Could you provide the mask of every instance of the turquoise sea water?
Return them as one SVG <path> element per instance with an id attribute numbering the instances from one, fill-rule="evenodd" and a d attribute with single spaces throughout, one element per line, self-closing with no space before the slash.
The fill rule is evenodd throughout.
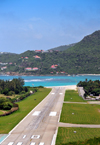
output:
<path id="1" fill-rule="evenodd" d="M 84 81 L 86 79 L 91 80 L 89 79 L 94 80 L 100 80 L 100 75 L 79 75 L 75 76 L 21 76 L 21 78 L 23 78 L 25 82 L 25 86 L 41 86 L 39 85 L 44 86 L 62 86 L 71 85 L 75 85 L 80 81 Z M 17 78 L 20 76 L 0 76 L 0 79 L 7 80 L 12 80 L 13 78 Z"/>

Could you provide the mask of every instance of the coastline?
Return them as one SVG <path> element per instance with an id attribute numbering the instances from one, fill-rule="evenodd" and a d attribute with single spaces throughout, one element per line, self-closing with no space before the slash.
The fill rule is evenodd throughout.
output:
<path id="1" fill-rule="evenodd" d="M 66 86 L 55 86 L 45 87 L 48 88 L 61 87 L 62 88 L 63 87 L 67 90 L 77 90 L 77 85 L 70 85 Z"/>
<path id="2" fill-rule="evenodd" d="M 0 76 L 20 76 L 18 77 L 25 76 L 100 76 L 100 74 L 48 74 L 42 75 L 43 74 L 38 75 L 40 74 L 35 75 L 23 73 L 13 73 L 7 74 L 9 73 L 0 73 Z"/>

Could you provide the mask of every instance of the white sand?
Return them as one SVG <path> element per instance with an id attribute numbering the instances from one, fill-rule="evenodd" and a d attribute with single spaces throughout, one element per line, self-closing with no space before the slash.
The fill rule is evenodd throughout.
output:
<path id="1" fill-rule="evenodd" d="M 75 85 L 70 85 L 66 86 L 54 86 L 47 87 L 45 88 L 50 88 L 59 87 L 63 87 L 67 89 L 65 90 L 77 90 L 77 86 Z"/>

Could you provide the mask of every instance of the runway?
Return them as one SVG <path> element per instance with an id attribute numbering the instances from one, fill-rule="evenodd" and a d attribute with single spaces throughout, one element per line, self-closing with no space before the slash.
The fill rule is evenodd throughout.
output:
<path id="1" fill-rule="evenodd" d="M 62 106 L 64 98 L 65 91 L 65 87 L 53 87 L 52 91 L 49 94 L 41 103 L 27 115 L 27 117 L 26 117 L 10 132 L 8 137 L 0 144 L 3 145 L 39 145 L 50 145 L 52 144 L 52 140 L 55 133 L 57 129 L 58 122 L 60 115 L 60 113 Z"/>

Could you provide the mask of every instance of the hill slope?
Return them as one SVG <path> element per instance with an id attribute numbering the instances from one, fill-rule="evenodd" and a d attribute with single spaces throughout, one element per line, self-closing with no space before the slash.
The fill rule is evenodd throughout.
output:
<path id="1" fill-rule="evenodd" d="M 77 73 L 100 73 L 100 69 L 99 71 L 100 65 L 100 30 L 98 31 L 97 31 L 92 34 L 85 37 L 78 43 L 74 46 L 69 49 L 66 50 L 66 54 L 67 60 L 71 61 L 71 65 L 74 64 L 77 69 L 76 70 Z"/>
<path id="2" fill-rule="evenodd" d="M 65 45 L 57 47 L 50 49 L 48 50 L 50 50 L 57 51 L 55 50 L 60 51 L 64 51 L 73 46 L 77 44 L 76 43 L 72 43 L 74 44 Z"/>
<path id="3" fill-rule="evenodd" d="M 45 53 L 40 52 L 40 53 L 33 51 L 29 51 L 29 50 L 23 53 L 18 55 L 19 54 L 14 55 L 14 53 L 12 56 L 7 54 L 3 55 L 0 55 L 0 62 L 4 62 L 4 61 L 8 62 L 7 67 L 6 69 L 1 70 L 1 72 L 15 72 L 22 73 L 24 72 L 30 75 L 31 74 L 36 75 L 43 74 L 51 74 L 51 71 L 53 75 L 54 74 L 57 72 L 63 73 L 66 72 L 66 74 L 100 74 L 100 31 L 97 31 L 92 34 L 85 37 L 79 42 L 72 47 L 68 48 L 67 50 L 58 52 L 56 51 Z M 27 71 L 24 69 L 28 67 L 28 68 L 31 67 L 31 68 L 38 67 L 38 70 L 33 71 Z M 36 55 L 40 57 L 41 58 L 35 58 Z M 51 68 L 51 65 L 57 65 L 52 67 L 54 68 Z M 12 64 L 9 64 L 9 62 L 12 62 Z M 2 69 L 2 64 L 1 67 Z"/>

